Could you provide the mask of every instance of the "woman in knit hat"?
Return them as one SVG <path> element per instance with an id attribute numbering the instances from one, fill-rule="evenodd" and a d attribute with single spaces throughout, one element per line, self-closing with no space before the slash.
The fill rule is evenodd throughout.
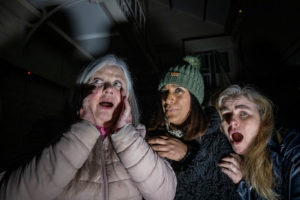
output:
<path id="1" fill-rule="evenodd" d="M 176 174 L 178 183 L 175 199 L 240 199 L 235 189 L 235 184 L 219 169 L 218 164 L 222 157 L 229 155 L 232 151 L 231 147 L 226 138 L 219 130 L 220 122 L 218 115 L 214 109 L 210 108 L 203 110 L 201 106 L 204 98 L 204 82 L 200 72 L 200 62 L 198 58 L 189 56 L 184 58 L 184 63 L 170 68 L 161 81 L 158 88 L 161 94 L 161 104 L 160 109 L 151 122 L 148 131 L 148 142 L 151 146 L 160 156 L 169 160 Z"/>

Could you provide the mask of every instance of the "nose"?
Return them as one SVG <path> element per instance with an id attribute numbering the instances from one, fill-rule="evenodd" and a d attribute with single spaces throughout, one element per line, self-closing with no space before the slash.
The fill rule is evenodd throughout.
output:
<path id="1" fill-rule="evenodd" d="M 232 128 L 238 127 L 239 126 L 239 122 L 237 118 L 236 117 L 232 115 L 230 119 L 229 124 Z"/>
<path id="2" fill-rule="evenodd" d="M 103 92 L 106 94 L 113 94 L 114 91 L 113 86 L 109 83 L 105 83 L 103 88 Z"/>
<path id="3" fill-rule="evenodd" d="M 166 103 L 169 104 L 173 104 L 175 101 L 175 96 L 170 92 L 169 92 L 166 98 Z"/>

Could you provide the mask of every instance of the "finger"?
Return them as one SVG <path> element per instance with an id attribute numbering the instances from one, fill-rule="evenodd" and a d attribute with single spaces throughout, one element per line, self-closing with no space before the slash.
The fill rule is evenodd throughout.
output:
<path id="1" fill-rule="evenodd" d="M 177 139 L 172 137 L 171 139 L 171 136 L 168 140 L 168 142 L 177 146 L 181 145 L 185 145 L 186 146 L 183 142 Z"/>
<path id="2" fill-rule="evenodd" d="M 168 152 L 158 151 L 157 153 L 160 157 L 165 158 L 169 158 L 169 153 Z"/>
<path id="3" fill-rule="evenodd" d="M 82 106 L 84 108 L 86 108 L 89 104 L 89 95 L 83 99 L 81 107 Z"/>
<path id="4" fill-rule="evenodd" d="M 116 123 L 115 128 L 117 130 L 128 124 L 130 124 L 132 123 L 132 119 L 131 108 L 127 97 L 123 96 L 122 98 L 121 96 L 121 103 L 120 101 L 121 110 L 119 112 L 118 119 Z"/>
<path id="5" fill-rule="evenodd" d="M 168 136 L 160 136 L 158 137 L 165 140 L 170 139 Z"/>
<path id="6" fill-rule="evenodd" d="M 230 171 L 236 175 L 241 174 L 239 168 L 234 165 L 231 163 L 222 163 L 220 164 L 219 165 L 219 166 Z"/>
<path id="7" fill-rule="evenodd" d="M 223 168 L 230 169 L 232 166 L 232 164 L 227 162 L 222 162 L 217 165 Z"/>
<path id="8" fill-rule="evenodd" d="M 148 141 L 149 144 L 153 145 L 157 144 L 166 145 L 166 140 L 164 139 L 158 138 L 160 137 L 156 137 L 154 138 L 150 138 Z"/>
<path id="9" fill-rule="evenodd" d="M 232 179 L 234 181 L 236 177 L 236 175 L 230 170 L 226 168 L 221 168 L 221 171 L 226 174 L 226 175 L 230 177 L 230 179 Z"/>
<path id="10" fill-rule="evenodd" d="M 128 101 L 128 97 L 125 97 L 124 104 L 124 115 L 125 119 L 130 120 L 132 118 L 131 113 L 131 109 L 130 105 Z"/>
<path id="11" fill-rule="evenodd" d="M 241 157 L 237 154 L 233 153 L 230 153 L 230 156 L 234 158 L 240 163 L 242 162 L 242 161 Z"/>
<path id="12" fill-rule="evenodd" d="M 153 150 L 159 152 L 157 151 L 165 152 L 169 151 L 168 147 L 164 145 L 151 145 L 151 147 Z"/>
<path id="13" fill-rule="evenodd" d="M 84 114 L 84 111 L 82 107 L 79 112 L 79 116 L 82 118 Z"/>
<path id="14" fill-rule="evenodd" d="M 230 163 L 234 165 L 239 168 L 240 164 L 240 163 L 236 158 L 232 157 L 224 157 L 223 159 L 222 157 L 222 162 L 225 162 Z"/>
<path id="15" fill-rule="evenodd" d="M 126 96 L 126 92 L 122 87 L 120 91 L 121 96 L 123 99 L 123 101 Z"/>
<path id="16" fill-rule="evenodd" d="M 242 172 L 240 172 L 240 167 L 233 164 L 233 163 L 226 162 L 222 162 L 218 164 L 219 166 L 230 170 L 237 174 Z"/>
<path id="17" fill-rule="evenodd" d="M 242 175 L 241 174 L 237 174 L 230 170 L 226 168 L 221 168 L 221 171 L 224 173 L 236 184 L 240 182 L 242 178 Z"/>
<path id="18" fill-rule="evenodd" d="M 122 96 L 124 97 L 121 97 L 121 103 L 120 101 L 121 107 L 121 108 L 118 121 L 117 126 L 117 128 L 123 127 L 124 125 L 132 123 L 132 119 L 131 110 L 130 103 L 129 105 L 128 98 L 126 96 Z"/>
<path id="19" fill-rule="evenodd" d="M 91 110 L 89 100 L 89 96 L 88 96 L 86 97 L 85 97 L 82 103 L 81 107 L 79 111 L 81 119 L 82 118 L 84 118 L 86 114 L 87 116 L 89 112 L 90 114 Z"/>

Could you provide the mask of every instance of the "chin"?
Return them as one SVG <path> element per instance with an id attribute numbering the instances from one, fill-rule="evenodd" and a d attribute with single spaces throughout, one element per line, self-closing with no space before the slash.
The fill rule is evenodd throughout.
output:
<path id="1" fill-rule="evenodd" d="M 111 115 L 109 116 L 101 117 L 100 119 L 104 124 L 110 122 L 112 120 L 112 116 Z"/>
<path id="2" fill-rule="evenodd" d="M 175 119 L 173 119 L 175 118 L 171 116 L 167 116 L 169 122 L 173 124 L 176 124 L 177 120 Z"/>
<path id="3" fill-rule="evenodd" d="M 239 155 L 245 155 L 245 153 L 246 155 L 245 150 L 238 150 L 234 149 L 235 153 L 237 153 Z"/>

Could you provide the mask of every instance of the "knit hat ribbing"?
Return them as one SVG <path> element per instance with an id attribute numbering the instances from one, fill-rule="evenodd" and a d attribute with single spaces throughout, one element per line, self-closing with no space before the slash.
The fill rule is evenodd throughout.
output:
<path id="1" fill-rule="evenodd" d="M 204 82 L 202 76 L 200 72 L 200 61 L 197 57 L 187 56 L 183 59 L 186 63 L 182 65 L 178 65 L 170 68 L 164 77 L 161 81 L 158 87 L 159 92 L 165 85 L 170 84 L 176 84 L 181 86 L 189 90 L 189 92 L 193 94 L 197 99 L 200 105 L 202 104 L 204 97 Z"/>

